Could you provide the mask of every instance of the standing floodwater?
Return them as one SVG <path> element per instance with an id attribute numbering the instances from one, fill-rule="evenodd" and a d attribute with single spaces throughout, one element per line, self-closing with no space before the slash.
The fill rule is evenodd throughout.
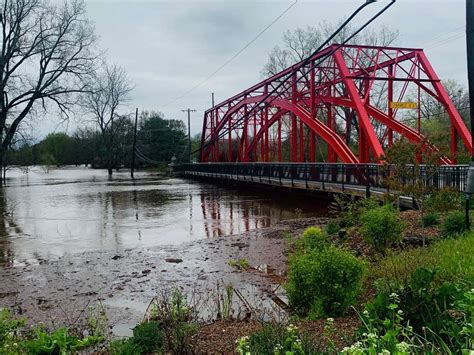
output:
<path id="1" fill-rule="evenodd" d="M 81 168 L 69 168 L 45 170 L 38 167 L 30 170 L 27 174 L 15 169 L 8 171 L 7 186 L 0 191 L 3 221 L 0 225 L 0 263 L 41 258 L 46 259 L 87 251 L 121 251 L 126 249 L 179 244 L 200 239 L 242 233 L 255 229 L 272 226 L 275 222 L 301 213 L 314 215 L 320 213 L 315 204 L 299 197 L 293 201 L 280 202 L 264 191 L 227 188 L 174 178 L 165 178 L 149 173 L 140 173 L 135 180 L 130 180 L 128 172 L 114 174 L 113 180 L 108 181 L 106 171 Z"/>

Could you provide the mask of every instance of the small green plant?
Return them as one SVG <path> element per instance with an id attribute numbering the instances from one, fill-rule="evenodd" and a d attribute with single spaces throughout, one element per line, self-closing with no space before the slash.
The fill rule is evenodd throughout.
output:
<path id="1" fill-rule="evenodd" d="M 243 337 L 237 340 L 237 347 L 236 352 L 241 355 L 261 354 L 290 355 L 298 355 L 322 353 L 321 349 L 319 349 L 306 337 L 301 335 L 298 330 L 297 327 L 291 324 L 286 327 L 280 324 L 273 324 L 269 323 L 264 325 L 262 329 L 248 336 Z"/>
<path id="2" fill-rule="evenodd" d="M 57 353 L 64 354 L 88 348 L 103 341 L 105 339 L 100 336 L 90 336 L 82 338 L 77 337 L 70 334 L 68 328 L 60 328 L 49 334 L 43 327 L 39 326 L 34 329 L 35 336 L 30 339 L 24 340 L 21 342 L 21 346 L 27 353 L 38 354 L 53 354 Z"/>
<path id="3" fill-rule="evenodd" d="M 224 294 L 221 295 L 222 313 L 222 318 L 225 320 L 231 319 L 234 290 L 234 289 L 232 284 L 229 284 L 225 286 L 225 290 Z"/>
<path id="4" fill-rule="evenodd" d="M 396 293 L 392 293 L 389 298 L 390 301 L 386 308 L 387 312 L 387 317 L 383 320 L 383 324 L 380 328 L 376 326 L 376 321 L 372 318 L 367 310 L 363 312 L 363 315 L 359 315 L 363 326 L 363 332 L 352 346 L 343 348 L 341 354 L 389 354 L 406 355 L 410 354 L 419 348 L 419 343 L 415 337 L 411 326 L 406 327 L 402 324 L 404 313 L 399 308 L 400 299 Z"/>
<path id="5" fill-rule="evenodd" d="M 231 259 L 226 263 L 230 266 L 239 270 L 247 270 L 250 266 L 249 262 L 247 259 L 243 259 L 235 260 Z"/>
<path id="6" fill-rule="evenodd" d="M 105 337 L 107 335 L 109 324 L 105 309 L 102 304 L 87 308 L 88 313 L 87 320 L 87 329 L 89 334 L 97 336 L 101 336 Z"/>
<path id="7" fill-rule="evenodd" d="M 387 205 L 375 208 L 364 211 L 361 216 L 362 227 L 361 228 L 361 233 L 368 244 L 369 244 L 378 252 L 385 254 L 386 249 L 393 244 L 401 241 L 404 227 L 399 215 L 399 212 L 390 205 Z"/>
<path id="8" fill-rule="evenodd" d="M 381 334 L 385 332 L 392 337 L 391 349 L 394 349 L 395 341 L 401 340 L 400 336 L 408 335 L 393 332 L 404 328 L 409 329 L 413 339 L 418 338 L 419 345 L 434 347 L 433 349 L 424 349 L 431 353 L 448 353 L 452 350 L 472 349 L 472 322 L 474 303 L 470 296 L 474 295 L 474 291 L 463 291 L 461 286 L 448 282 L 440 284 L 436 281 L 437 271 L 418 267 L 403 284 L 397 284 L 379 283 L 377 297 L 366 305 L 366 311 L 370 319 L 370 326 Z M 393 326 L 396 320 L 396 329 L 388 328 L 387 325 Z M 388 340 L 388 335 L 384 335 L 383 340 Z M 396 295 L 396 306 L 394 303 L 394 295 Z M 397 310 L 397 314 L 394 314 L 393 310 Z"/>
<path id="9" fill-rule="evenodd" d="M 132 338 L 125 338 L 123 339 L 115 340 L 110 343 L 109 346 L 110 353 L 114 355 L 130 355 L 141 354 L 142 350 L 139 345 L 134 342 Z"/>
<path id="10" fill-rule="evenodd" d="M 301 249 L 309 251 L 314 250 L 321 251 L 325 249 L 330 245 L 326 232 L 316 227 L 308 227 L 304 232 L 301 240 L 300 241 L 301 245 L 300 246 Z"/>
<path id="11" fill-rule="evenodd" d="M 24 319 L 16 319 L 12 317 L 10 310 L 0 308 L 0 354 L 16 353 L 20 351 L 19 344 L 20 339 L 19 334 L 19 330 L 23 328 L 26 323 Z"/>
<path id="12" fill-rule="evenodd" d="M 154 321 L 149 322 L 145 322 L 137 325 L 133 330 L 133 337 L 112 342 L 110 345 L 111 352 L 114 354 L 127 355 L 146 353 L 162 352 L 164 348 L 164 335 L 161 323 Z"/>
<path id="13" fill-rule="evenodd" d="M 427 227 L 434 226 L 439 224 L 439 214 L 437 213 L 431 213 L 424 215 L 422 218 L 422 223 L 423 227 Z"/>
<path id="14" fill-rule="evenodd" d="M 288 295 L 289 303 L 296 314 L 313 318 L 342 315 L 355 300 L 360 292 L 366 269 L 365 263 L 346 251 L 340 250 L 332 245 L 321 251 L 316 250 L 306 253 L 293 255 L 290 259 L 289 264 L 288 281 L 285 286 Z"/>
<path id="15" fill-rule="evenodd" d="M 340 230 L 341 229 L 339 223 L 335 220 L 331 220 L 326 224 L 325 229 L 326 233 L 330 236 L 332 236 L 338 233 Z"/>
<path id="16" fill-rule="evenodd" d="M 5 309 L 0 309 L 0 354 L 63 354 L 75 352 L 89 348 L 103 341 L 105 337 L 96 335 L 84 336 L 73 335 L 71 331 L 67 328 L 61 327 L 49 333 L 43 326 L 34 326 L 31 328 L 26 328 L 26 323 L 24 319 L 17 319 L 13 318 L 10 311 Z"/>
<path id="17" fill-rule="evenodd" d="M 449 213 L 448 213 L 444 221 L 443 225 L 443 229 L 444 235 L 449 236 L 460 234 L 466 230 L 466 226 L 465 217 L 463 213 L 459 211 L 453 211 Z"/>
<path id="18" fill-rule="evenodd" d="M 326 321 L 323 333 L 323 335 L 326 339 L 328 343 L 328 350 L 332 353 L 336 353 L 336 346 L 332 338 L 335 330 L 334 327 L 334 319 L 332 318 L 327 318 Z"/>

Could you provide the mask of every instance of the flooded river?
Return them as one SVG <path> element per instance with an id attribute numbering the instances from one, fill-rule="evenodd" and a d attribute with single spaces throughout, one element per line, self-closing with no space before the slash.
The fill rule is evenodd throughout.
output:
<path id="1" fill-rule="evenodd" d="M 141 319 L 150 301 L 165 290 L 179 288 L 191 297 L 199 297 L 206 302 L 214 300 L 212 294 L 221 283 L 230 284 L 247 298 L 247 303 L 272 307 L 271 295 L 275 289 L 281 289 L 277 281 L 286 271 L 286 235 L 300 233 L 302 228 L 319 223 L 316 217 L 325 214 L 324 202 L 315 197 L 258 188 L 215 185 L 195 181 L 164 177 L 153 173 L 138 173 L 136 180 L 130 180 L 128 172 L 118 173 L 109 181 L 105 171 L 80 168 L 53 169 L 47 172 L 40 168 L 33 168 L 27 174 L 15 169 L 8 171 L 7 185 L 0 190 L 2 221 L 0 225 L 0 307 L 7 307 L 32 321 L 66 325 L 83 314 L 85 307 L 99 303 L 106 308 L 109 321 L 115 334 L 124 335 Z M 247 259 L 251 266 L 249 272 L 239 272 L 229 265 L 229 260 Z M 302 223 L 291 218 L 310 216 L 315 220 Z"/>
<path id="2" fill-rule="evenodd" d="M 65 168 L 46 171 L 38 167 L 32 169 L 26 174 L 17 169 L 8 171 L 7 187 L 2 189 L 0 202 L 4 218 L 0 226 L 0 262 L 38 258 L 47 259 L 70 253 L 89 251 L 113 250 L 118 252 L 125 249 L 179 244 L 196 240 L 243 233 L 255 229 L 272 226 L 277 220 L 292 218 L 295 214 L 312 215 L 321 212 L 313 203 L 304 203 L 300 197 L 291 199 L 265 191 L 224 188 L 218 186 L 173 178 L 165 178 L 149 173 L 138 173 L 136 180 L 130 180 L 128 172 L 118 173 L 109 181 L 105 171 L 80 168 Z"/>

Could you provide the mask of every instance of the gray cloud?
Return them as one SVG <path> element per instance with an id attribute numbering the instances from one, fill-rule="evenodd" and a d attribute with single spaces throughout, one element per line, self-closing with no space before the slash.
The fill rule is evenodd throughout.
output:
<path id="1" fill-rule="evenodd" d="M 363 0 L 299 1 L 291 10 L 233 62 L 213 78 L 184 98 L 167 106 L 164 106 L 202 80 L 222 64 L 294 1 L 282 1 L 137 1 L 87 0 L 89 16 L 95 23 L 101 46 L 106 49 L 109 60 L 125 67 L 136 86 L 130 106 L 130 112 L 136 106 L 142 109 L 160 110 L 169 118 L 186 119 L 181 109 L 189 107 L 201 110 L 193 115 L 192 132 L 199 133 L 202 123 L 202 111 L 210 106 L 210 94 L 215 91 L 217 102 L 243 90 L 261 79 L 260 72 L 272 47 L 280 42 L 282 34 L 285 30 L 317 24 L 322 21 L 335 22 L 348 15 Z M 383 24 L 400 31 L 399 45 L 409 47 L 423 47 L 428 43 L 436 45 L 425 49 L 441 79 L 453 78 L 466 84 L 466 67 L 465 40 L 463 36 L 443 42 L 443 34 L 458 28 L 464 24 L 464 0 L 430 1 L 401 0 L 379 21 L 374 24 L 374 28 Z M 383 6 L 387 0 L 381 0 L 357 20 L 356 25 Z M 42 122 L 42 133 L 55 128 L 55 122 Z M 78 124 L 72 123 L 70 130 Z"/>

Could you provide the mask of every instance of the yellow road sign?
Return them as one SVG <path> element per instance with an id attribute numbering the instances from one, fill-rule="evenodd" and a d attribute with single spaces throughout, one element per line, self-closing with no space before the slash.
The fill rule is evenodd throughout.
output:
<path id="1" fill-rule="evenodd" d="M 416 109 L 417 107 L 417 103 L 413 102 L 390 102 L 390 108 L 395 109 Z"/>

